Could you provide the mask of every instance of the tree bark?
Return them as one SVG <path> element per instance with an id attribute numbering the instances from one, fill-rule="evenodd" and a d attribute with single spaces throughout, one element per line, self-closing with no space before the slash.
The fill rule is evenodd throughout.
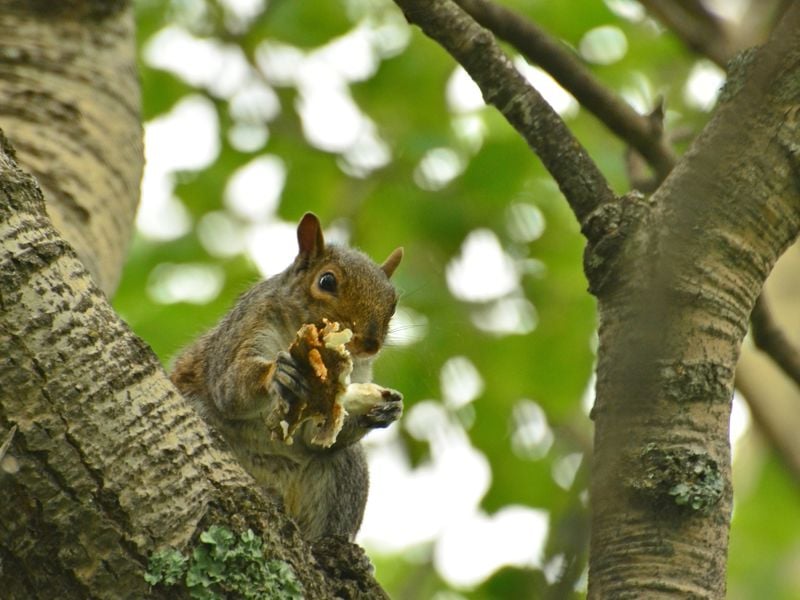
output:
<path id="1" fill-rule="evenodd" d="M 728 83 L 719 109 L 694 145 L 651 199 L 627 199 L 614 210 L 599 210 L 589 229 L 601 233 L 587 250 L 587 274 L 599 301 L 600 335 L 597 398 L 593 414 L 596 425 L 594 468 L 591 478 L 592 517 L 589 598 L 724 597 L 731 495 L 728 429 L 735 366 L 752 307 L 775 260 L 797 236 L 800 226 L 798 119 L 800 59 L 800 7 L 794 7 L 765 48 L 747 57 Z"/>
<path id="2" fill-rule="evenodd" d="M 278 507 L 257 490 L 254 483 L 169 382 L 156 357 L 116 315 L 68 244 L 50 227 L 39 188 L 12 161 L 6 139 L 0 137 L 0 391 L 0 436 L 4 441 L 14 425 L 17 429 L 0 472 L 0 588 L 9 599 L 175 597 L 160 588 L 149 590 L 144 578 L 149 553 L 164 547 L 190 548 L 200 532 L 214 524 L 241 531 L 249 527 L 264 539 L 270 557 L 290 563 L 303 585 L 306 598 L 384 598 L 360 550 L 351 544 L 330 540 L 325 547 L 310 548 Z"/>
<path id="3" fill-rule="evenodd" d="M 114 294 L 133 229 L 143 164 L 142 133 L 133 15 L 129 2 L 93 0 L 50 2 L 43 0 L 0 0 L 0 126 L 14 145 L 20 165 L 35 176 L 45 195 L 48 213 L 57 228 L 71 244 L 101 289 L 108 295 Z"/>
<path id="4" fill-rule="evenodd" d="M 75 0 L 63 3 L 10 1 L 0 3 L 0 112 L 2 122 L 22 149 L 17 156 L 41 179 L 42 187 L 17 164 L 10 142 L 0 133 L 0 446 L 0 588 L 5 599 L 185 597 L 185 591 L 149 586 L 143 578 L 151 553 L 169 546 L 190 553 L 201 532 L 216 524 L 237 531 L 252 530 L 263 539 L 268 557 L 291 565 L 307 598 L 384 598 L 360 547 L 333 539 L 310 547 L 278 506 L 264 495 L 170 383 L 153 352 L 126 327 L 105 299 L 118 278 L 131 229 L 142 161 L 130 3 Z M 54 229 L 45 211 L 44 190 L 49 210 L 69 238 L 69 243 Z"/>

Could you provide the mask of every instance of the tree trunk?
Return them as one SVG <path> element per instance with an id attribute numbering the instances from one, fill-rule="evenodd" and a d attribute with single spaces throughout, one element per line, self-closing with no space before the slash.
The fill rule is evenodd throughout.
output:
<path id="1" fill-rule="evenodd" d="M 15 148 L 20 165 L 35 176 L 44 193 L 48 212 L 55 226 L 70 243 L 101 289 L 108 295 L 114 294 L 133 229 L 143 164 L 142 137 L 133 14 L 128 1 L 76 0 L 52 3 L 42 0 L 0 0 L 0 125 Z"/>
<path id="2" fill-rule="evenodd" d="M 52 228 L 39 185 L 17 165 L 10 142 L 0 134 L 0 449 L 0 490 L 0 590 L 8 599 L 184 597 L 186 591 L 147 585 L 144 576 L 150 554 L 169 545 L 190 554 L 201 532 L 216 524 L 239 532 L 251 529 L 264 540 L 267 557 L 291 565 L 307 598 L 384 598 L 361 551 L 354 545 L 330 539 L 311 548 L 277 506 L 264 495 L 175 390 L 150 349 L 117 317 L 101 290 L 113 291 L 130 235 L 142 161 L 135 80 L 131 6 L 123 2 L 75 2 L 62 3 L 9 1 L 0 5 L 0 103 L 4 125 L 22 149 L 18 156 L 42 180 L 49 207 L 76 251 Z"/>
<path id="3" fill-rule="evenodd" d="M 792 9 L 767 46 L 744 57 L 725 88 L 720 107 L 695 144 L 651 199 L 631 197 L 612 207 L 601 207 L 589 221 L 589 230 L 599 238 L 587 251 L 587 274 L 599 301 L 600 343 L 596 405 L 593 414 L 597 428 L 591 481 L 592 519 L 589 598 L 724 598 L 731 495 L 728 429 L 735 366 L 752 307 L 775 260 L 797 236 L 800 226 L 798 119 L 800 62 L 800 9 Z"/>

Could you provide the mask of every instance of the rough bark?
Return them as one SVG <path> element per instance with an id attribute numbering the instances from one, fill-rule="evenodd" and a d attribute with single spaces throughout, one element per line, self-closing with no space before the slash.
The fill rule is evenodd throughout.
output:
<path id="1" fill-rule="evenodd" d="M 751 309 L 774 262 L 799 233 L 800 215 L 798 123 L 800 56 L 800 10 L 793 9 L 766 47 L 746 59 L 725 90 L 722 105 L 686 156 L 650 200 L 627 198 L 615 208 L 600 209 L 588 227 L 587 274 L 599 301 L 600 330 L 594 468 L 591 479 L 592 515 L 589 598 L 724 597 L 731 494 L 728 427 L 734 370 Z"/>
<path id="2" fill-rule="evenodd" d="M 383 598 L 358 547 L 333 540 L 312 550 L 274 503 L 257 491 L 252 480 L 222 447 L 170 383 L 150 349 L 117 317 L 69 245 L 49 225 L 39 187 L 12 162 L 6 141 L 0 138 L 0 438 L 5 440 L 13 425 L 17 427 L 0 474 L 0 588 L 7 599 L 175 597 L 160 588 L 149 590 L 143 576 L 150 552 L 168 546 L 189 548 L 199 532 L 216 523 L 240 531 L 249 527 L 264 540 L 270 556 L 291 564 L 309 598 Z"/>
<path id="3" fill-rule="evenodd" d="M 48 212 L 56 227 L 72 245 L 102 290 L 110 296 L 116 287 L 132 231 L 143 162 L 142 141 L 133 16 L 128 2 L 89 0 L 63 2 L 0 0 L 0 125 L 16 149 L 19 163 L 36 177 L 45 195 Z"/>
<path id="4" fill-rule="evenodd" d="M 100 0 L 43 1 L 0 0 L 0 122 L 18 148 L 16 153 L 0 132 L 0 498 L 0 596 L 11 599 L 184 597 L 173 589 L 150 588 L 143 578 L 149 554 L 168 545 L 190 552 L 200 532 L 215 524 L 239 531 L 250 528 L 263 539 L 268 555 L 292 565 L 307 598 L 384 598 L 359 547 L 332 539 L 309 547 L 277 506 L 255 488 L 254 483 L 174 389 L 151 350 L 128 329 L 105 300 L 116 284 L 132 228 L 142 161 L 131 3 Z M 46 212 L 57 222 L 68 241 L 56 232 Z M 38 183 L 17 164 L 17 159 L 39 179 Z"/>

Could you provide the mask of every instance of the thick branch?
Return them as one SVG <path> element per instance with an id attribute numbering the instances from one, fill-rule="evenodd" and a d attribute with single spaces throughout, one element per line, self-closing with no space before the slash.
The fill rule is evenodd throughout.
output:
<path id="1" fill-rule="evenodd" d="M 119 319 L 69 245 L 54 230 L 45 214 L 42 194 L 33 179 L 18 168 L 4 137 L 0 137 L 0 441 L 17 427 L 5 457 L 13 456 L 19 468 L 13 473 L 0 472 L 0 588 L 5 599 L 63 598 L 176 597 L 167 590 L 149 589 L 144 577 L 148 554 L 167 545 L 188 549 L 199 532 L 213 524 L 241 530 L 251 528 L 264 542 L 270 557 L 291 565 L 304 586 L 305 598 L 384 598 L 357 546 L 333 541 L 329 547 L 312 549 L 301 538 L 297 529 L 257 487 L 168 380 L 153 352 Z"/>
<path id="2" fill-rule="evenodd" d="M 136 73 L 135 25 L 131 1 L 73 0 L 56 2 L 0 0 L 0 125 L 15 146 L 20 164 L 35 176 L 44 193 L 50 218 L 64 237 L 69 241 L 102 290 L 111 297 L 117 285 L 132 234 L 143 164 L 139 84 Z"/>
<path id="3" fill-rule="evenodd" d="M 711 121 L 651 199 L 651 210 L 621 247 L 619 277 L 599 295 L 600 348 L 598 354 L 595 448 L 591 486 L 593 506 L 588 598 L 635 597 L 659 598 L 676 597 L 724 598 L 731 493 L 728 427 L 734 370 L 753 305 L 774 262 L 800 231 L 800 203 L 798 146 L 800 91 L 796 81 L 800 68 L 800 5 L 795 3 L 769 43 L 754 53 L 743 67 L 740 78 L 732 77 Z"/>
<path id="4" fill-rule="evenodd" d="M 663 139 L 660 127 L 655 125 L 653 121 L 639 114 L 617 95 L 600 83 L 579 59 L 562 44 L 525 17 L 489 0 L 455 0 L 458 4 L 478 22 L 502 39 L 510 43 L 529 60 L 545 70 L 615 134 L 625 141 L 644 157 L 653 168 L 659 181 L 664 179 L 675 164 L 675 155 Z"/>
<path id="5" fill-rule="evenodd" d="M 480 88 L 487 103 L 495 106 L 536 152 L 557 183 L 581 223 L 599 205 L 613 201 L 615 197 L 603 175 L 561 119 L 542 97 L 513 66 L 510 60 L 501 50 L 490 32 L 480 26 L 451 0 L 396 0 L 410 22 L 415 24 L 450 53 L 465 69 Z"/>

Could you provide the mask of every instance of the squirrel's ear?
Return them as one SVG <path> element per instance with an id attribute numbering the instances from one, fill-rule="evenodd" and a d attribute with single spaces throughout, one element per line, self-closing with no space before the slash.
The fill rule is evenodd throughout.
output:
<path id="1" fill-rule="evenodd" d="M 399 247 L 392 252 L 383 263 L 381 266 L 381 268 L 387 276 L 387 277 L 391 277 L 394 272 L 401 261 L 402 260 L 404 251 L 402 247 Z"/>
<path id="2" fill-rule="evenodd" d="M 299 254 L 310 257 L 314 257 L 322 253 L 324 249 L 324 240 L 320 223 L 318 217 L 313 213 L 307 211 L 302 218 L 297 229 L 297 234 L 299 250 Z"/>

